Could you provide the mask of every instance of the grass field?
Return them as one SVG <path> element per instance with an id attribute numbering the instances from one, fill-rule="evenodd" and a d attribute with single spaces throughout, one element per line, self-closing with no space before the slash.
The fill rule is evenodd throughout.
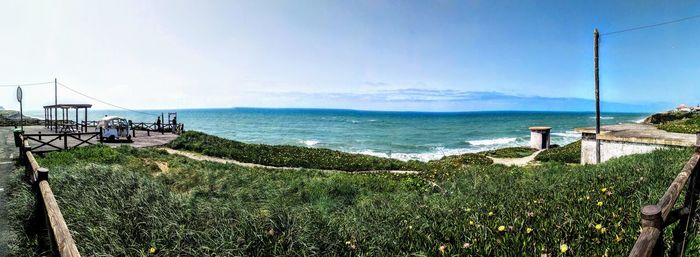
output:
<path id="1" fill-rule="evenodd" d="M 676 149 L 620 158 L 597 166 L 573 166 L 551 163 L 530 167 L 507 167 L 499 165 L 469 165 L 458 168 L 433 169 L 419 175 L 338 173 L 303 169 L 298 171 L 252 168 L 196 161 L 154 150 L 138 150 L 127 147 L 113 149 L 98 146 L 51 154 L 38 161 L 51 170 L 51 185 L 83 256 L 220 256 L 243 255 L 326 256 L 465 255 L 498 256 L 539 256 L 544 253 L 581 256 L 626 255 L 638 234 L 640 206 L 657 201 L 690 155 L 691 151 Z M 34 252 L 24 250 L 34 246 L 32 233 L 23 226 L 31 221 L 33 198 L 28 188 L 20 183 L 14 183 L 11 195 L 9 220 L 15 223 L 14 249 L 17 256 L 35 256 Z M 696 244 L 691 244 L 691 255 L 698 252 Z"/>
<path id="2" fill-rule="evenodd" d="M 581 157 L 581 140 L 579 140 L 561 147 L 553 148 L 548 149 L 542 152 L 537 156 L 535 158 L 536 161 L 544 162 L 548 162 L 571 163 L 576 164 L 580 163 Z"/>

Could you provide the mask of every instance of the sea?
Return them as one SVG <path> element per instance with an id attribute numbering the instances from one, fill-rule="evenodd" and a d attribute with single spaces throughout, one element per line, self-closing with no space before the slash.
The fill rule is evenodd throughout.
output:
<path id="1" fill-rule="evenodd" d="M 530 134 L 528 126 L 552 126 L 551 144 L 564 145 L 580 139 L 580 133 L 575 132 L 575 128 L 595 126 L 595 114 L 591 112 L 542 112 L 520 111 L 452 112 L 401 112 L 322 109 L 227 108 L 220 109 L 147 110 L 138 112 L 122 110 L 89 110 L 88 119 L 93 120 L 108 115 L 122 116 L 135 122 L 154 122 L 161 113 L 167 121 L 168 113 L 177 113 L 178 123 L 185 123 L 185 130 L 195 130 L 230 139 L 250 143 L 289 145 L 322 148 L 407 160 L 420 160 L 425 161 L 439 159 L 443 156 L 477 152 L 512 146 L 528 146 Z M 641 122 L 649 113 L 602 113 L 601 120 L 602 125 Z M 43 110 L 28 113 L 36 117 L 43 117 Z"/>

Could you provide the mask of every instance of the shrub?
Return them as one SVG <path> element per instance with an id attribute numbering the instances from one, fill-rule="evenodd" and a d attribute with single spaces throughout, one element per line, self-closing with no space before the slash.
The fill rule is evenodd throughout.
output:
<path id="1" fill-rule="evenodd" d="M 503 148 L 482 152 L 484 155 L 497 158 L 520 158 L 529 156 L 538 150 L 528 147 L 509 147 L 507 148 Z"/>
<path id="2" fill-rule="evenodd" d="M 317 169 L 352 171 L 385 170 L 402 170 L 425 171 L 436 165 L 442 165 L 446 163 L 431 162 L 430 164 L 418 161 L 405 161 L 359 154 L 348 153 L 335 150 L 284 145 L 248 144 L 205 134 L 200 132 L 190 131 L 184 133 L 168 145 L 174 149 L 181 149 L 200 153 L 212 156 L 232 159 L 238 161 L 280 167 L 295 167 Z M 491 160 L 483 156 L 471 154 L 452 156 L 442 159 L 452 164 L 467 165 L 477 165 L 490 164 Z"/>
<path id="3" fill-rule="evenodd" d="M 551 148 L 543 151 L 536 156 L 535 160 L 543 162 L 550 162 L 573 163 L 580 163 L 581 153 L 581 140 L 568 144 L 562 147 L 555 148 Z"/>

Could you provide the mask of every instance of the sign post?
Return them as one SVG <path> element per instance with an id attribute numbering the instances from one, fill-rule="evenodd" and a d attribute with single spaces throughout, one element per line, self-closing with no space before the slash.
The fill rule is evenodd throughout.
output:
<path id="1" fill-rule="evenodd" d="M 20 86 L 18 86 L 17 89 L 16 94 L 17 100 L 20 104 L 20 126 L 23 131 L 23 108 L 22 99 L 23 95 L 22 90 Z"/>

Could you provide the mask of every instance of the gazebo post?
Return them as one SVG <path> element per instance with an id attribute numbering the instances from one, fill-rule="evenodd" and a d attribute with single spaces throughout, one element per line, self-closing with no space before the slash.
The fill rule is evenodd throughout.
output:
<path id="1" fill-rule="evenodd" d="M 84 131 L 87 132 L 88 121 L 87 108 L 84 108 Z"/>
<path id="2" fill-rule="evenodd" d="M 79 123 L 78 113 L 79 115 L 79 108 L 76 108 L 75 111 L 75 121 L 76 131 L 80 131 L 79 125 L 78 121 Z"/>

